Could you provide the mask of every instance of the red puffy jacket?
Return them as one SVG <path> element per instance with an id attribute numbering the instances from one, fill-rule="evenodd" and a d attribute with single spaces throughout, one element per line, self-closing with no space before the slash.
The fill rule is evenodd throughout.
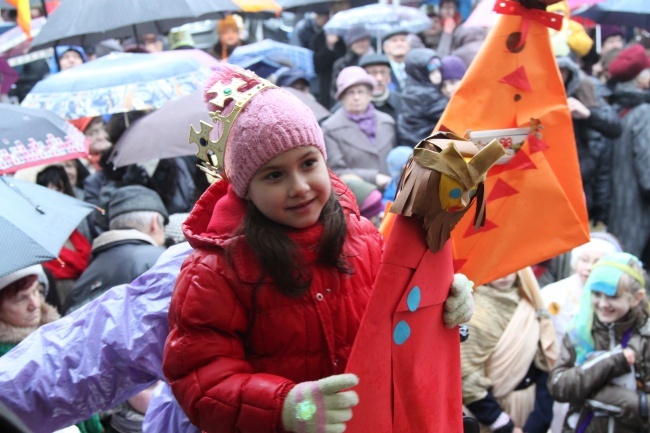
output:
<path id="1" fill-rule="evenodd" d="M 255 313 L 251 314 L 251 292 L 261 274 L 257 259 L 245 242 L 239 242 L 231 257 L 233 267 L 227 264 L 220 247 L 232 246 L 238 239 L 232 235 L 243 218 L 246 206 L 223 181 L 212 185 L 197 203 L 184 226 L 186 236 L 195 250 L 184 262 L 173 293 L 169 314 L 170 332 L 164 352 L 163 369 L 178 401 L 192 422 L 206 432 L 284 432 L 281 417 L 283 401 L 295 383 L 314 380 L 343 372 L 366 305 L 380 261 L 383 240 L 370 221 L 361 218 L 353 195 L 341 181 L 332 176 L 333 187 L 347 216 L 348 230 L 344 251 L 354 269 L 352 276 L 315 262 L 315 250 L 323 228 L 318 224 L 291 235 L 313 270 L 313 282 L 307 294 L 297 299 L 281 294 L 270 279 L 264 279 L 255 296 Z"/>

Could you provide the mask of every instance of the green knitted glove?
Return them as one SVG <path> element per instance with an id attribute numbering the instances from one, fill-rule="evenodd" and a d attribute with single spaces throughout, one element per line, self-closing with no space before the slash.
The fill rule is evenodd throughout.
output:
<path id="1" fill-rule="evenodd" d="M 468 280 L 466 276 L 462 274 L 455 274 L 453 282 L 450 289 L 450 294 L 445 302 L 443 318 L 445 325 L 449 328 L 453 328 L 461 324 L 469 322 L 473 314 L 474 308 L 474 304 L 472 294 L 473 286 L 473 282 Z"/>
<path id="2" fill-rule="evenodd" d="M 283 404 L 282 417 L 284 427 L 288 432 L 303 433 L 341 433 L 345 431 L 346 427 L 345 423 L 352 418 L 352 407 L 358 404 L 358 395 L 354 390 L 342 391 L 354 387 L 360 382 L 355 374 L 342 374 L 327 377 L 316 381 L 298 383 L 288 394 Z"/>

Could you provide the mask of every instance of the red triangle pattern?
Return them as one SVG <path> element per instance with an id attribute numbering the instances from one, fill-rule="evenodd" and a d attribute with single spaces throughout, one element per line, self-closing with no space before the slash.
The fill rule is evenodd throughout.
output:
<path id="1" fill-rule="evenodd" d="M 470 225 L 464 236 L 464 237 L 468 237 L 482 232 L 486 232 L 496 228 L 498 227 L 496 224 L 488 220 L 486 220 L 484 226 L 479 228 L 480 229 L 474 230 L 474 225 Z"/>
<path id="2" fill-rule="evenodd" d="M 503 83 L 508 84 L 520 90 L 525 91 L 531 91 L 532 88 L 526 74 L 524 67 L 521 66 L 515 70 L 502 78 L 498 81 Z"/>
<path id="3" fill-rule="evenodd" d="M 488 176 L 492 176 L 508 171 L 518 169 L 524 170 L 527 169 L 536 169 L 535 165 L 528 155 L 522 151 L 518 151 L 515 155 L 508 163 L 494 166 L 490 170 Z"/>
<path id="4" fill-rule="evenodd" d="M 495 184 L 489 194 L 486 201 L 488 203 L 498 199 L 503 198 L 514 195 L 520 192 L 517 190 L 502 179 L 498 178 Z"/>
<path id="5" fill-rule="evenodd" d="M 527 138 L 531 153 L 542 152 L 548 149 L 550 147 L 546 144 L 534 134 L 529 134 Z"/>

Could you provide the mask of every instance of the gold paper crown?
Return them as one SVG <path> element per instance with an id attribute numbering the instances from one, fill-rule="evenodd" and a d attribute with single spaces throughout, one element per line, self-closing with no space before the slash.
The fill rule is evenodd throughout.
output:
<path id="1" fill-rule="evenodd" d="M 210 125 L 204 121 L 200 121 L 200 130 L 196 130 L 193 125 L 190 125 L 189 143 L 195 143 L 198 147 L 197 157 L 204 162 L 198 167 L 205 172 L 217 178 L 225 178 L 225 169 L 224 164 L 226 143 L 231 129 L 239 114 L 250 100 L 257 94 L 267 88 L 273 88 L 278 87 L 270 82 L 245 71 L 240 71 L 239 74 L 260 82 L 256 86 L 243 92 L 239 90 L 247 82 L 238 77 L 232 78 L 228 84 L 218 81 L 207 91 L 207 95 L 216 95 L 208 102 L 223 108 L 209 113 L 213 120 L 214 124 Z M 221 135 L 216 142 L 210 138 L 210 134 L 217 122 L 221 123 L 223 127 Z M 235 106 L 227 117 L 220 114 L 229 100 L 233 100 Z"/>

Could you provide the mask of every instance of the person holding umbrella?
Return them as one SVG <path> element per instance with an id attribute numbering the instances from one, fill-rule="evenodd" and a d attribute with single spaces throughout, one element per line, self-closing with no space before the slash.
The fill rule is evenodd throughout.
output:
<path id="1" fill-rule="evenodd" d="M 245 45 L 245 41 L 242 40 L 240 36 L 240 24 L 234 15 L 229 15 L 217 22 L 217 31 L 219 39 L 212 48 L 211 54 L 219 60 L 227 61 L 229 56 L 230 56 L 236 47 Z"/>

